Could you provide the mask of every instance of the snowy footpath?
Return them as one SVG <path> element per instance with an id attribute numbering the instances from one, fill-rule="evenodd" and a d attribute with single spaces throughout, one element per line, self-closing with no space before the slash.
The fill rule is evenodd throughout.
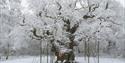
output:
<path id="1" fill-rule="evenodd" d="M 11 59 L 11 60 L 10 59 L 6 61 L 0 61 L 0 63 L 40 63 L 40 61 L 39 60 L 41 59 L 39 57 L 33 57 L 32 55 L 31 57 L 25 57 L 25 58 L 16 58 L 16 59 Z M 113 59 L 113 58 L 100 58 L 100 60 L 99 59 L 100 63 L 125 63 L 125 59 L 116 59 L 116 58 Z M 78 63 L 87 63 L 87 59 L 85 59 L 84 57 L 76 57 L 76 60 Z M 90 63 L 97 63 L 97 58 L 94 58 L 92 57 L 90 58 Z M 47 57 L 46 56 L 42 57 L 43 60 L 42 60 L 42 63 L 47 63 Z M 48 60 L 50 60 L 50 61 L 48 61 L 48 63 L 54 63 L 54 61 L 53 61 L 54 59 L 52 59 L 50 60 L 50 58 L 48 58 Z M 52 62 L 53 61 L 53 62 Z"/>

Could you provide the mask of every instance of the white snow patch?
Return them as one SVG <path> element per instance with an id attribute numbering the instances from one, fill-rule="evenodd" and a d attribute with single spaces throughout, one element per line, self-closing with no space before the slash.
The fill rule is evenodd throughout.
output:
<path id="1" fill-rule="evenodd" d="M 28 4 L 27 0 L 22 0 L 21 4 L 23 8 L 24 6 L 26 9 L 29 5 L 29 2 Z"/>
<path id="2" fill-rule="evenodd" d="M 87 7 L 88 5 L 87 0 L 84 1 L 80 0 L 76 2 L 76 8 L 74 9 L 79 9 L 83 7 Z"/>
<path id="3" fill-rule="evenodd" d="M 38 57 L 30 57 L 28 58 L 23 58 L 10 60 L 5 61 L 1 61 L 0 63 L 40 63 L 39 59 L 40 61 L 40 58 Z M 124 59 L 120 59 L 108 58 L 100 58 L 99 62 L 100 60 L 100 63 L 125 63 L 125 60 Z M 76 61 L 79 63 L 87 63 L 87 57 L 86 59 L 83 57 L 76 57 Z M 90 63 L 97 63 L 98 59 L 97 61 L 97 58 L 91 57 L 90 59 Z M 43 56 L 42 59 L 42 63 L 47 63 L 47 56 Z M 55 57 L 52 58 L 54 59 L 50 59 L 50 57 L 48 57 L 48 61 L 49 59 L 48 63 L 52 63 L 53 60 L 53 63 L 54 63 L 55 59 Z"/>
<path id="4" fill-rule="evenodd" d="M 29 5 L 28 0 L 22 0 L 21 3 L 22 8 L 23 8 L 21 12 L 24 14 L 33 14 L 34 13 L 32 9 L 29 9 Z"/>

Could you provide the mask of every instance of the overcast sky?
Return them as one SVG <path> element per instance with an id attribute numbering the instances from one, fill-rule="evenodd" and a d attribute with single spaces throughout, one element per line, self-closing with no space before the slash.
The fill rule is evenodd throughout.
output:
<path id="1" fill-rule="evenodd" d="M 121 2 L 121 4 L 125 9 L 125 0 L 115 0 L 118 1 L 120 4 Z"/>

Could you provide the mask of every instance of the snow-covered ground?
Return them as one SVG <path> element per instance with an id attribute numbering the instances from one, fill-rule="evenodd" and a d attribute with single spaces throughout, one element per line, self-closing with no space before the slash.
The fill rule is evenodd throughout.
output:
<path id="1" fill-rule="evenodd" d="M 0 63 L 40 63 L 39 60 L 40 60 L 39 57 L 26 57 L 24 58 L 19 58 L 5 61 L 0 61 Z M 119 59 L 113 58 L 115 59 L 111 58 L 100 58 L 100 63 L 125 63 L 125 59 Z M 86 59 L 83 57 L 76 57 L 76 61 L 79 63 L 87 63 L 87 59 Z M 97 58 L 95 58 L 91 57 L 90 59 L 90 63 L 97 63 Z M 43 58 L 42 63 L 47 63 L 47 62 L 46 58 L 47 60 L 47 58 L 48 57 L 44 56 L 43 55 L 42 60 Z M 51 62 L 52 63 L 53 60 L 52 60 L 48 62 L 49 63 Z"/>

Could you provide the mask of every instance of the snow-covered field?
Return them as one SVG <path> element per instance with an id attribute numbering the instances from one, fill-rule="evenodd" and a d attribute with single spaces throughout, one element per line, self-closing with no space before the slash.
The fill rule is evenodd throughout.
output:
<path id="1" fill-rule="evenodd" d="M 0 61 L 0 63 L 40 63 L 39 60 L 40 60 L 39 57 L 26 57 L 24 58 L 18 58 L 5 61 Z M 115 59 L 111 58 L 100 58 L 100 63 L 125 63 L 125 59 L 119 59 L 113 58 Z M 76 57 L 76 61 L 79 63 L 87 63 L 87 59 L 86 59 L 83 57 Z M 97 63 L 97 58 L 92 58 L 91 56 L 90 61 L 90 63 Z M 47 57 L 46 56 L 42 57 L 42 60 L 43 58 L 42 63 L 47 63 L 47 60 L 46 61 Z M 53 60 L 50 60 L 48 63 L 52 63 Z"/>

